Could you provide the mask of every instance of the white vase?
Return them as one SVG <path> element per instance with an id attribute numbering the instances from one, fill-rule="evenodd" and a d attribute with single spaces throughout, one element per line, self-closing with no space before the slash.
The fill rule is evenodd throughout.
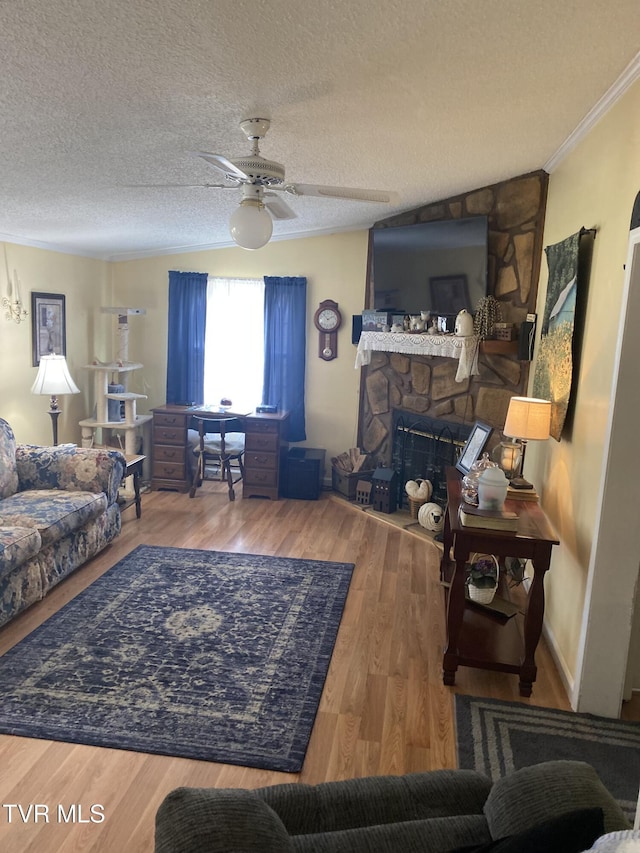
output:
<path id="1" fill-rule="evenodd" d="M 480 509 L 498 511 L 503 509 L 505 500 L 507 495 L 508 481 L 502 469 L 498 467 L 489 467 L 482 472 L 478 480 L 478 501 Z"/>
<path id="2" fill-rule="evenodd" d="M 457 314 L 455 325 L 455 335 L 458 336 L 465 337 L 472 336 L 474 332 L 473 317 L 469 312 L 463 309 Z"/>

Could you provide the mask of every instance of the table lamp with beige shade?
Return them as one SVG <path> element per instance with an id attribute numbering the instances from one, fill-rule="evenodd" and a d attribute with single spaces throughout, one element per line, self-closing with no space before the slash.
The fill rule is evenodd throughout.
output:
<path id="1" fill-rule="evenodd" d="M 527 443 L 532 440 L 541 441 L 548 439 L 550 434 L 551 402 L 543 399 L 526 397 L 511 397 L 503 432 L 506 437 L 517 439 L 522 446 L 519 475 L 510 480 L 511 487 L 518 489 L 530 489 L 534 486 L 523 477 L 523 472 L 526 448 Z"/>
<path id="2" fill-rule="evenodd" d="M 58 395 L 81 393 L 76 385 L 69 372 L 65 356 L 56 354 L 42 355 L 39 365 L 38 373 L 31 389 L 32 394 L 50 395 L 50 408 L 49 413 L 52 421 L 53 443 L 55 447 L 58 443 L 58 418 L 61 412 L 57 399 Z"/>

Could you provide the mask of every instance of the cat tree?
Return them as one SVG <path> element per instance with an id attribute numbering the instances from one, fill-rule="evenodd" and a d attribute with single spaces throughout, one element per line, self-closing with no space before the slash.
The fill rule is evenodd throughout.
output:
<path id="1" fill-rule="evenodd" d="M 127 380 L 130 373 L 143 367 L 141 363 L 130 362 L 128 355 L 129 329 L 128 320 L 131 315 L 145 315 L 147 309 L 120 307 L 102 307 L 100 312 L 114 314 L 118 317 L 116 357 L 114 361 L 106 364 L 97 360 L 85 367 L 94 374 L 94 387 L 96 408 L 94 417 L 79 421 L 82 432 L 82 447 L 93 447 L 96 443 L 96 431 L 106 429 L 124 433 L 124 454 L 131 456 L 137 453 L 137 431 L 152 420 L 152 415 L 138 415 L 136 409 L 137 400 L 146 399 L 147 395 L 127 391 Z M 109 401 L 114 401 L 116 405 L 109 406 Z M 108 390 L 116 386 L 117 390 Z"/>

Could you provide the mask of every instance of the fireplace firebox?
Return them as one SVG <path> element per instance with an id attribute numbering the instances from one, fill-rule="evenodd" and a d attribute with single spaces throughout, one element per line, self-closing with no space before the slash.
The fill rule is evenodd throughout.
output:
<path id="1" fill-rule="evenodd" d="M 392 424 L 393 431 L 392 454 L 392 466 L 398 475 L 398 506 L 408 506 L 407 496 L 404 487 L 407 480 L 426 479 L 432 482 L 433 488 L 432 500 L 442 506 L 446 505 L 446 468 L 455 464 L 461 449 L 464 445 L 472 429 L 471 425 L 446 421 L 394 408 Z"/>

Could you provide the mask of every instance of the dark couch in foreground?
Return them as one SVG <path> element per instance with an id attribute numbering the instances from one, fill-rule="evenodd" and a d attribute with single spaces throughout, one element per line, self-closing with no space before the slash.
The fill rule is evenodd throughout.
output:
<path id="1" fill-rule="evenodd" d="M 555 761 L 524 768 L 494 783 L 471 770 L 445 770 L 398 776 L 372 777 L 318 785 L 288 784 L 252 790 L 179 788 L 167 795 L 156 816 L 156 853 L 336 853 L 418 853 L 440 853 L 461 849 L 508 852 L 538 850 L 548 853 L 587 850 L 600 834 L 631 828 L 623 813 L 590 766 L 581 762 Z"/>

